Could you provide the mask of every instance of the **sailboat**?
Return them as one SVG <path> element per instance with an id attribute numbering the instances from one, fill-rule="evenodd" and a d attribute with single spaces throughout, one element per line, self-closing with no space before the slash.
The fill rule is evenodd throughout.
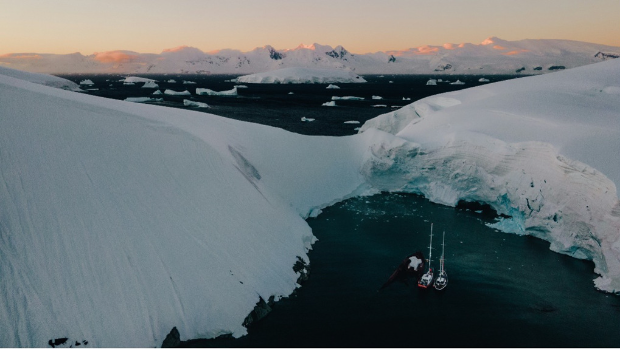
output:
<path id="1" fill-rule="evenodd" d="M 447 285 L 448 281 L 448 277 L 446 272 L 444 268 L 444 264 L 445 258 L 444 259 L 445 251 L 445 230 L 443 233 L 442 250 L 442 254 L 440 260 L 440 269 L 439 274 L 435 281 L 433 286 L 437 290 L 443 290 Z"/>
<path id="2" fill-rule="evenodd" d="M 428 288 L 432 284 L 433 278 L 433 270 L 431 266 L 432 246 L 432 235 L 433 237 L 432 231 L 433 225 L 431 222 L 431 229 L 430 238 L 429 251 L 428 266 L 428 270 L 421 278 L 418 282 L 418 287 L 424 288 Z"/>

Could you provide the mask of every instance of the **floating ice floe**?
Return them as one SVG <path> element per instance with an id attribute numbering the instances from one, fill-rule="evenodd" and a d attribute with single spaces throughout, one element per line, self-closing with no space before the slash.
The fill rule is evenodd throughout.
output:
<path id="1" fill-rule="evenodd" d="M 302 117 L 301 120 L 303 122 L 311 122 L 316 120 L 314 118 L 310 118 Z"/>
<path id="2" fill-rule="evenodd" d="M 485 78 L 481 78 L 477 81 L 482 82 L 490 82 L 490 80 Z"/>
<path id="3" fill-rule="evenodd" d="M 411 98 L 403 97 L 403 99 L 401 100 L 407 101 L 411 100 Z"/>
<path id="4" fill-rule="evenodd" d="M 336 106 L 336 102 L 334 101 L 329 101 L 331 102 L 326 102 L 321 105 L 323 106 L 334 107 Z"/>
<path id="5" fill-rule="evenodd" d="M 164 92 L 164 94 L 168 95 L 177 96 L 187 95 L 191 95 L 191 94 L 188 90 L 182 91 L 180 92 L 169 89 L 166 89 Z"/>
<path id="6" fill-rule="evenodd" d="M 328 89 L 340 89 L 340 87 L 336 85 L 332 84 L 330 84 L 325 88 Z"/>
<path id="7" fill-rule="evenodd" d="M 196 82 L 192 81 L 187 81 L 183 80 L 182 84 L 196 84 Z"/>
<path id="8" fill-rule="evenodd" d="M 332 96 L 331 100 L 362 100 L 366 99 L 364 97 L 346 96 Z"/>
<path id="9" fill-rule="evenodd" d="M 453 85 L 464 85 L 465 83 L 457 79 L 458 80 L 449 84 Z"/>
<path id="10" fill-rule="evenodd" d="M 374 100 L 380 100 L 384 98 L 380 96 L 377 96 L 373 95 L 372 98 Z"/>
<path id="11" fill-rule="evenodd" d="M 372 107 L 377 108 L 384 108 L 388 106 L 385 104 L 378 104 L 376 105 L 372 105 Z"/>
<path id="12" fill-rule="evenodd" d="M 393 81 L 389 81 L 389 83 L 395 83 Z"/>
<path id="13" fill-rule="evenodd" d="M 119 82 L 132 83 L 144 83 L 155 82 L 157 81 L 152 79 L 134 76 L 129 76 L 119 80 Z"/>
<path id="14" fill-rule="evenodd" d="M 164 94 L 160 91 L 162 90 L 156 90 L 156 91 L 151 94 L 154 95 L 161 95 Z"/>
<path id="15" fill-rule="evenodd" d="M 128 97 L 124 99 L 126 100 L 124 101 L 137 103 L 154 102 L 161 102 L 164 100 L 161 98 L 141 97 Z"/>
<path id="16" fill-rule="evenodd" d="M 426 85 L 437 85 L 437 80 L 435 79 L 431 79 L 427 81 Z"/>
<path id="17" fill-rule="evenodd" d="M 153 81 L 148 81 L 144 83 L 144 85 L 140 88 L 159 88 L 159 85 Z"/>
<path id="18" fill-rule="evenodd" d="M 131 82 L 124 82 L 123 85 L 130 86 L 132 86 L 136 84 L 132 82 Z"/>
<path id="19" fill-rule="evenodd" d="M 216 91 L 204 88 L 197 88 L 196 90 L 196 94 L 199 95 L 221 96 L 238 96 L 237 87 L 233 87 L 233 89 L 224 91 Z"/>
<path id="20" fill-rule="evenodd" d="M 80 81 L 79 85 L 94 85 L 93 81 L 89 79 L 87 79 Z"/>
<path id="21" fill-rule="evenodd" d="M 249 87 L 245 85 L 234 85 L 235 88 L 239 89 L 241 89 L 239 88 L 244 89 Z"/>
<path id="22" fill-rule="evenodd" d="M 348 124 L 357 124 L 361 123 L 358 121 L 352 120 L 350 121 L 346 121 L 343 123 Z"/>
<path id="23" fill-rule="evenodd" d="M 307 68 L 285 68 L 277 70 L 261 73 L 247 75 L 236 78 L 238 82 L 247 83 L 279 83 L 283 84 L 320 83 L 365 83 L 366 80 L 350 71 L 346 70 Z"/>
<path id="24" fill-rule="evenodd" d="M 176 80 L 172 79 L 171 79 L 166 82 L 168 83 L 176 83 Z"/>
<path id="25" fill-rule="evenodd" d="M 210 108 L 210 106 L 206 103 L 188 100 L 186 98 L 184 101 L 183 99 L 184 106 L 202 108 Z"/>

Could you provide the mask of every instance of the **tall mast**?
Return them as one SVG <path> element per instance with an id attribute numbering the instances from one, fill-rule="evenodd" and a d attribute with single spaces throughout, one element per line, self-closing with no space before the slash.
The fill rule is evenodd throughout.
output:
<path id="1" fill-rule="evenodd" d="M 429 272 L 431 267 L 432 247 L 432 238 L 433 234 L 432 233 L 433 227 L 433 223 L 431 223 L 431 232 L 430 236 L 429 253 Z"/>
<path id="2" fill-rule="evenodd" d="M 441 268 L 440 272 L 443 273 L 444 269 L 444 260 L 445 242 L 445 231 L 443 231 L 442 246 L 442 253 L 440 261 L 440 266 Z"/>

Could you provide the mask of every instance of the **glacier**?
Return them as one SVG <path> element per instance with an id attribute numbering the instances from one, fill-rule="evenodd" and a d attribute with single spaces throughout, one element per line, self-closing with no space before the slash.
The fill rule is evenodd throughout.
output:
<path id="1" fill-rule="evenodd" d="M 348 70 L 334 69 L 302 68 L 297 67 L 293 68 L 285 68 L 259 73 L 241 76 L 237 78 L 237 82 L 250 83 L 272 84 L 276 83 L 283 84 L 299 84 L 314 83 L 323 84 L 344 83 L 365 83 L 366 81 L 360 76 Z"/>
<path id="2" fill-rule="evenodd" d="M 170 329 L 176 326 L 182 338 L 209 338 L 230 332 L 235 338 L 247 334 L 243 321 L 260 299 L 287 297 L 297 288 L 298 274 L 291 269 L 298 259 L 308 262 L 307 253 L 316 239 L 304 219 L 337 202 L 352 197 L 386 191 L 419 193 L 435 202 L 454 207 L 461 200 L 487 203 L 505 217 L 494 224 L 499 231 L 531 235 L 549 241 L 551 250 L 594 261 L 596 274 L 595 287 L 606 292 L 620 292 L 620 205 L 618 199 L 620 137 L 620 60 L 612 60 L 552 74 L 516 79 L 428 97 L 366 122 L 354 137 L 305 136 L 262 125 L 233 120 L 200 112 L 105 99 L 37 84 L 32 75 L 0 71 L 0 280 L 0 347 L 45 347 L 50 339 L 88 340 L 92 346 L 129 347 L 159 346 Z"/>

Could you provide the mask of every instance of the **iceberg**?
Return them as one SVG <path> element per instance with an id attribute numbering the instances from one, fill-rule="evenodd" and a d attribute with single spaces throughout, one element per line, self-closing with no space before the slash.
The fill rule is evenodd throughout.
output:
<path id="1" fill-rule="evenodd" d="M 184 84 L 196 84 L 196 82 L 192 81 L 185 81 L 185 80 L 181 83 Z"/>
<path id="2" fill-rule="evenodd" d="M 206 108 L 210 108 L 210 106 L 206 103 L 188 100 L 186 99 L 183 101 L 184 105 L 185 106 L 189 107 Z"/>
<path id="3" fill-rule="evenodd" d="M 316 120 L 314 118 L 310 118 L 302 117 L 301 120 L 303 122 L 311 122 Z"/>
<path id="4" fill-rule="evenodd" d="M 461 80 L 456 79 L 458 80 L 449 84 L 454 85 L 463 85 L 466 83 L 459 81 Z"/>
<path id="5" fill-rule="evenodd" d="M 199 95 L 221 96 L 238 96 L 237 87 L 233 87 L 233 89 L 225 91 L 216 91 L 204 88 L 197 88 L 196 90 L 196 94 Z"/>
<path id="6" fill-rule="evenodd" d="M 373 95 L 372 98 L 374 100 L 380 100 L 384 98 L 380 96 L 377 96 Z"/>
<path id="7" fill-rule="evenodd" d="M 160 91 L 162 90 L 156 90 L 156 91 L 151 94 L 154 95 L 161 95 L 164 94 Z"/>
<path id="8" fill-rule="evenodd" d="M 372 107 L 377 108 L 384 108 L 388 106 L 385 104 L 378 104 L 376 105 L 372 105 Z"/>
<path id="9" fill-rule="evenodd" d="M 164 94 L 168 95 L 177 96 L 182 96 L 191 95 L 191 94 L 188 90 L 182 91 L 180 92 L 169 89 L 166 89 L 164 92 Z"/>
<path id="10" fill-rule="evenodd" d="M 156 82 L 156 80 L 145 78 L 134 76 L 128 76 L 130 77 L 126 77 L 123 79 L 119 80 L 119 82 L 130 83 L 152 83 Z"/>
<path id="11" fill-rule="evenodd" d="M 408 101 L 412 99 L 410 98 L 402 97 L 404 98 L 401 100 Z"/>
<path id="12" fill-rule="evenodd" d="M 85 80 L 80 81 L 80 85 L 85 85 L 90 86 L 94 85 L 93 81 L 89 79 L 85 79 Z"/>
<path id="13" fill-rule="evenodd" d="M 326 102 L 321 105 L 323 106 L 333 107 L 337 106 L 335 102 L 336 101 L 328 101 L 330 102 Z"/>
<path id="14" fill-rule="evenodd" d="M 331 100 L 362 100 L 366 99 L 364 97 L 346 96 L 332 96 Z"/>
<path id="15" fill-rule="evenodd" d="M 284 68 L 281 69 L 260 73 L 241 76 L 237 78 L 237 82 L 248 83 L 256 83 L 271 84 L 275 83 L 286 84 L 319 83 L 317 84 L 347 83 L 365 83 L 366 81 L 362 77 L 347 70 L 321 69 L 313 68 Z"/>
<path id="16" fill-rule="evenodd" d="M 437 85 L 437 80 L 435 79 L 431 79 L 427 81 L 426 85 Z M 441 81 L 440 79 L 439 81 Z"/>
<path id="17" fill-rule="evenodd" d="M 126 100 L 125 101 L 138 103 L 153 102 L 161 102 L 164 100 L 161 98 L 141 97 L 128 97 L 124 99 Z"/>
<path id="18" fill-rule="evenodd" d="M 172 79 L 171 79 L 166 82 L 168 83 L 176 83 L 176 80 Z"/>
<path id="19" fill-rule="evenodd" d="M 330 84 L 325 88 L 328 89 L 340 89 L 340 87 L 336 85 L 332 84 Z"/>
<path id="20" fill-rule="evenodd" d="M 348 124 L 357 124 L 361 123 L 358 121 L 352 120 L 350 121 L 346 121 L 343 123 Z"/>
<path id="21" fill-rule="evenodd" d="M 153 81 L 148 81 L 144 83 L 144 85 L 140 88 L 159 88 L 159 85 Z"/>
<path id="22" fill-rule="evenodd" d="M 477 81 L 482 82 L 490 82 L 490 80 L 485 78 L 481 78 Z"/>
<path id="23" fill-rule="evenodd" d="M 246 89 L 244 88 L 248 88 L 248 86 L 244 85 L 234 85 L 234 88 L 240 89 L 241 88 Z"/>

